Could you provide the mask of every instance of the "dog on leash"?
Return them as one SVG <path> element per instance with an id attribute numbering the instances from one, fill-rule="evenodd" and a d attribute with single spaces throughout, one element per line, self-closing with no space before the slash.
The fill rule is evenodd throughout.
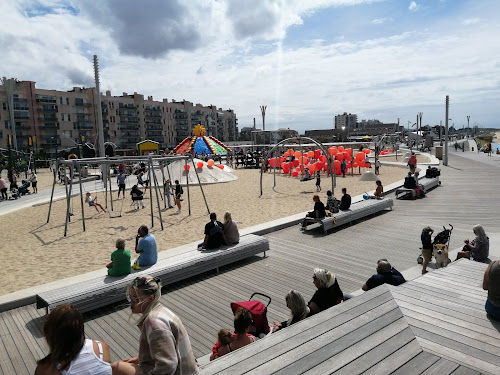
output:
<path id="1" fill-rule="evenodd" d="M 436 244 L 434 245 L 433 246 L 433 255 L 435 259 L 436 268 L 443 268 L 447 266 L 451 261 L 448 257 L 448 246 L 445 244 Z"/>

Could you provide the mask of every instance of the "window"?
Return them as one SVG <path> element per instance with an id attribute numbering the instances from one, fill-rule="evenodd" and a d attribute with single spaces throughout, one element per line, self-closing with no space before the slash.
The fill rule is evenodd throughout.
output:
<path id="1" fill-rule="evenodd" d="M 7 104 L 8 103 L 4 102 L 1 104 L 3 105 L 3 109 L 6 110 L 7 110 Z"/>
<path id="2" fill-rule="evenodd" d="M 69 99 L 67 96 L 66 100 L 66 104 L 69 105 L 70 103 L 69 104 Z"/>
<path id="3" fill-rule="evenodd" d="M 5 122 L 5 128 L 8 129 L 10 128 L 9 122 L 7 119 Z"/>
<path id="4" fill-rule="evenodd" d="M 71 138 L 72 134 L 72 131 L 70 130 L 65 130 L 63 131 L 65 135 Z"/>
<path id="5" fill-rule="evenodd" d="M 63 104 L 63 97 L 60 97 L 60 104 Z"/>

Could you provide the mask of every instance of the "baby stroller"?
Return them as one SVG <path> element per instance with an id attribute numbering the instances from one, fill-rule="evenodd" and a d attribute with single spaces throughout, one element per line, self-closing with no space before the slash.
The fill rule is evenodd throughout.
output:
<path id="1" fill-rule="evenodd" d="M 447 229 L 444 225 L 442 231 L 435 236 L 432 243 L 433 247 L 433 255 L 436 261 L 436 268 L 446 267 L 451 261 L 448 257 L 448 253 L 449 245 L 451 238 L 451 234 L 454 227 L 449 223 L 450 229 Z M 417 264 L 423 264 L 423 257 L 421 253 L 417 259 Z"/>
<path id="2" fill-rule="evenodd" d="M 266 335 L 270 332 L 269 324 L 267 318 L 267 308 L 271 302 L 271 297 L 270 297 L 261 293 L 254 292 L 251 296 L 248 301 L 240 302 L 231 302 L 231 308 L 234 315 L 239 307 L 243 307 L 251 313 L 253 321 L 253 324 L 250 329 L 249 333 L 257 337 L 262 337 Z M 268 299 L 267 305 L 257 300 L 252 300 L 252 298 L 257 295 L 259 295 Z"/>
<path id="3" fill-rule="evenodd" d="M 17 186 L 18 185 L 11 185 L 10 189 L 11 193 L 11 197 L 12 199 L 16 199 L 20 198 L 21 194 L 20 195 L 19 190 Z"/>
<path id="4" fill-rule="evenodd" d="M 22 180 L 22 185 L 18 187 L 19 194 L 22 195 L 31 194 L 31 192 L 29 190 L 29 188 L 31 185 L 30 181 L 26 180 Z"/>

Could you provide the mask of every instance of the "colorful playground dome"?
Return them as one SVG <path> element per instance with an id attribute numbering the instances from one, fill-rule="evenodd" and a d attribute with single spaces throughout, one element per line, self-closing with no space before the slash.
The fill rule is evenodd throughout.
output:
<path id="1" fill-rule="evenodd" d="M 212 154 L 217 155 L 223 155 L 228 153 L 229 148 L 216 138 L 211 136 L 205 136 L 206 129 L 201 125 L 199 124 L 194 127 L 193 132 L 194 136 L 186 138 L 174 148 L 173 152 L 179 155 L 184 155 L 189 153 L 194 154 L 203 155 L 201 154 L 210 155 Z"/>

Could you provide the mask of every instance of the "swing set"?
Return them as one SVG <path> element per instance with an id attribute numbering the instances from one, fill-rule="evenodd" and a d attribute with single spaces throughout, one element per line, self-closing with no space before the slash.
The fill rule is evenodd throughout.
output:
<path id="1" fill-rule="evenodd" d="M 158 180 L 156 170 L 160 171 L 164 182 L 166 181 L 164 169 L 167 169 L 168 179 L 171 179 L 169 166 L 174 162 L 179 161 L 184 164 L 184 169 L 186 172 L 190 169 L 188 164 L 192 164 L 197 178 L 197 184 L 200 188 L 209 215 L 210 211 L 192 155 L 183 156 L 179 155 L 174 156 L 152 155 L 145 156 L 131 156 L 91 158 L 65 160 L 61 159 L 56 160 L 56 166 L 53 171 L 54 179 L 51 194 L 47 219 L 47 223 L 49 223 L 55 188 L 57 181 L 57 172 L 62 167 L 65 169 L 71 169 L 70 177 L 72 177 L 74 172 L 78 170 L 78 181 L 81 207 L 83 231 L 86 231 L 83 191 L 82 174 L 83 167 L 92 164 L 97 164 L 101 167 L 103 176 L 107 176 L 106 181 L 102 180 L 102 187 L 98 190 L 96 186 L 95 191 L 104 191 L 105 195 L 105 207 L 108 209 L 108 193 L 110 206 L 109 213 L 109 218 L 116 218 L 122 216 L 124 196 L 119 211 L 114 209 L 113 198 L 113 192 L 111 186 L 111 176 L 109 172 L 109 166 L 115 164 L 124 164 L 134 162 L 147 164 L 147 172 L 149 183 L 148 189 L 152 199 L 154 190 L 155 194 L 161 230 L 164 229 L 161 209 L 160 206 L 160 199 L 164 200 L 164 206 L 166 209 L 167 199 L 163 197 Z M 74 193 L 73 188 L 74 183 L 72 178 L 65 179 L 66 205 L 66 210 L 64 232 L 64 237 L 66 237 L 69 223 L 74 215 L 72 198 Z M 188 214 L 191 215 L 190 192 L 189 188 L 190 182 L 189 173 L 185 173 L 185 184 L 187 190 Z M 154 208 L 153 199 L 150 200 L 150 205 L 151 227 L 154 227 Z M 180 181 L 182 185 L 184 181 Z"/>

